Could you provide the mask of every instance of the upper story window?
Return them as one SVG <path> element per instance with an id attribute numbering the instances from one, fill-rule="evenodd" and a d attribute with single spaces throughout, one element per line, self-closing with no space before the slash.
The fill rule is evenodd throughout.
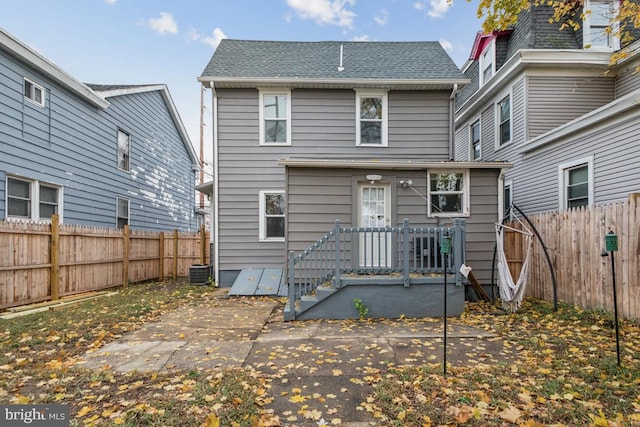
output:
<path id="1" fill-rule="evenodd" d="M 117 197 L 116 200 L 116 227 L 121 230 L 124 226 L 129 224 L 130 210 L 130 203 L 128 199 Z"/>
<path id="2" fill-rule="evenodd" d="M 121 130 L 118 130 L 117 141 L 117 167 L 122 170 L 126 171 L 130 171 L 130 154 L 131 136 L 127 133 Z"/>
<path id="3" fill-rule="evenodd" d="M 511 102 L 510 95 L 508 95 L 499 102 L 497 106 L 498 125 L 498 147 L 506 144 L 511 141 Z"/>
<path id="4" fill-rule="evenodd" d="M 387 96 L 386 92 L 374 91 L 356 91 L 356 144 L 366 146 L 388 146 L 387 133 Z"/>
<path id="5" fill-rule="evenodd" d="M 585 48 L 600 49 L 610 49 L 615 50 L 619 49 L 619 38 L 615 35 L 616 25 L 614 21 L 619 5 L 618 1 L 606 0 L 587 0 L 585 3 L 585 16 L 583 36 L 583 43 Z"/>
<path id="6" fill-rule="evenodd" d="M 7 177 L 7 218 L 12 219 L 23 219 L 39 221 L 49 221 L 54 213 L 61 215 L 62 195 L 62 191 L 61 187 L 41 182 L 37 180 L 32 180 L 20 178 Z"/>
<path id="7" fill-rule="evenodd" d="M 484 51 L 480 56 L 479 61 L 479 77 L 480 75 L 479 83 L 482 87 L 495 73 L 495 41 L 492 40 L 486 47 Z"/>
<path id="8" fill-rule="evenodd" d="M 261 90 L 259 95 L 260 99 L 259 103 L 260 127 L 260 145 L 291 145 L 291 94 L 289 90 Z"/>
<path id="9" fill-rule="evenodd" d="M 24 77 L 24 94 L 25 98 L 43 107 L 44 107 L 45 103 L 45 91 L 43 87 L 28 79 Z"/>
<path id="10" fill-rule="evenodd" d="M 471 123 L 470 130 L 470 139 L 471 143 L 470 148 L 471 160 L 477 161 L 481 159 L 480 124 L 480 120 L 478 120 L 472 124 Z"/>
<path id="11" fill-rule="evenodd" d="M 467 170 L 463 171 L 451 170 L 453 171 L 441 171 L 428 174 L 428 216 L 467 216 L 469 213 L 469 174 Z"/>
<path id="12" fill-rule="evenodd" d="M 259 196 L 259 214 L 260 218 L 259 229 L 259 237 L 260 241 L 284 241 L 285 233 L 285 197 L 283 191 L 275 190 L 277 191 L 260 191 Z"/>
<path id="13" fill-rule="evenodd" d="M 593 202 L 593 181 L 592 177 L 593 171 L 593 157 L 589 157 L 580 159 L 559 165 L 559 209 L 567 209 L 591 205 Z"/>

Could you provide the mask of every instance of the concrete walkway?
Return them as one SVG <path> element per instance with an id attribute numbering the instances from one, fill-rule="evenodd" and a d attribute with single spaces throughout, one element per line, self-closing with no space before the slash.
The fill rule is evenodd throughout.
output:
<path id="1" fill-rule="evenodd" d="M 369 378 L 395 366 L 441 363 L 443 356 L 443 323 L 441 319 L 349 321 L 315 321 L 283 322 L 281 304 L 276 300 L 253 298 L 227 298 L 224 288 L 220 293 L 220 298 L 185 307 L 165 315 L 157 322 L 145 324 L 142 328 L 84 356 L 85 367 L 94 368 L 110 366 L 117 371 L 169 371 L 176 368 L 196 370 L 251 367 L 272 378 L 269 394 L 274 400 L 266 407 L 279 416 L 285 426 L 318 426 L 318 421 L 306 421 L 300 410 L 321 412 L 324 419 L 340 418 L 343 426 L 376 425 L 375 420 L 360 406 L 372 391 Z M 514 356 L 504 349 L 502 341 L 483 330 L 460 325 L 451 319 L 448 330 L 447 359 L 452 366 L 509 359 Z M 290 399 L 293 394 L 299 394 L 302 399 Z"/>

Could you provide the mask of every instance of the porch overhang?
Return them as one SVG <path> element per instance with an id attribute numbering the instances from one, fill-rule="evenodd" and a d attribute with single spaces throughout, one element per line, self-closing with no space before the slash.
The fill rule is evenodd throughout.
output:
<path id="1" fill-rule="evenodd" d="M 289 158 L 279 160 L 278 164 L 282 166 L 308 168 L 340 168 L 373 169 L 408 170 L 429 169 L 507 169 L 513 166 L 511 163 L 499 161 L 492 162 L 448 161 L 443 161 L 437 162 L 413 159 L 399 160 L 357 159 L 304 158 Z"/>

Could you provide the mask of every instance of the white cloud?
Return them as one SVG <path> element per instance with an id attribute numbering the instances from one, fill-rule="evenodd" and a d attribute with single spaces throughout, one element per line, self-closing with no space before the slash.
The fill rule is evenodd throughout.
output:
<path id="1" fill-rule="evenodd" d="M 199 41 L 212 47 L 215 49 L 219 44 L 221 40 L 227 38 L 226 34 L 219 28 L 214 29 L 211 36 L 204 36 L 196 31 L 195 29 L 191 28 L 188 32 L 187 36 L 188 36 L 190 40 Z"/>
<path id="2" fill-rule="evenodd" d="M 453 1 L 449 2 L 448 0 L 430 0 L 430 4 L 431 8 L 428 12 L 428 15 L 434 18 L 439 18 L 443 17 L 453 3 Z"/>
<path id="3" fill-rule="evenodd" d="M 383 9 L 374 17 L 375 22 L 379 24 L 380 25 L 385 25 L 388 21 L 389 13 L 387 10 Z"/>
<path id="4" fill-rule="evenodd" d="M 212 36 L 204 37 L 200 38 L 202 42 L 209 45 L 215 49 L 219 44 L 222 39 L 226 39 L 227 37 L 225 33 L 219 28 L 215 28 L 212 33 Z"/>
<path id="5" fill-rule="evenodd" d="M 426 3 L 422 2 L 417 2 L 412 6 L 417 10 L 425 10 L 426 8 Z"/>
<path id="6" fill-rule="evenodd" d="M 346 8 L 355 4 L 355 0 L 287 0 L 287 4 L 293 9 L 300 18 L 305 19 L 310 19 L 321 25 L 327 24 L 345 27 L 352 27 L 356 14 L 352 11 Z"/>
<path id="7" fill-rule="evenodd" d="M 352 40 L 355 41 L 369 41 L 370 39 L 371 38 L 367 35 L 364 35 L 360 36 L 354 36 Z"/>
<path id="8" fill-rule="evenodd" d="M 446 51 L 450 52 L 453 50 L 453 46 L 452 43 L 447 40 L 443 39 L 440 39 L 439 42 L 441 45 L 445 50 Z"/>
<path id="9" fill-rule="evenodd" d="M 148 20 L 148 24 L 153 31 L 160 33 L 167 33 L 174 34 L 178 33 L 178 27 L 176 22 L 171 14 L 166 12 L 161 12 L 159 18 L 153 19 L 153 18 Z"/>
<path id="10" fill-rule="evenodd" d="M 114 4 L 119 0 L 103 0 L 106 2 L 104 3 L 110 4 Z"/>

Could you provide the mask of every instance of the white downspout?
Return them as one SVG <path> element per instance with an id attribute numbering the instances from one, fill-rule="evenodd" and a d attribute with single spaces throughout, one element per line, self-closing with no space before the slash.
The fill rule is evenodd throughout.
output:
<path id="1" fill-rule="evenodd" d="M 458 90 L 458 84 L 454 84 L 450 97 L 449 110 L 449 123 L 450 127 L 449 132 L 449 160 L 454 160 L 454 145 L 455 123 L 455 95 Z"/>
<path id="2" fill-rule="evenodd" d="M 214 156 L 213 161 L 213 203 L 214 207 L 213 212 L 213 225 L 214 229 L 212 235 L 214 242 L 214 278 L 215 282 L 219 287 L 220 283 L 220 272 L 219 241 L 219 161 L 218 138 L 218 120 L 217 122 L 218 110 L 217 93 L 214 86 L 214 82 L 212 81 L 208 84 L 212 91 L 212 119 L 213 127 L 212 131 Z"/>

